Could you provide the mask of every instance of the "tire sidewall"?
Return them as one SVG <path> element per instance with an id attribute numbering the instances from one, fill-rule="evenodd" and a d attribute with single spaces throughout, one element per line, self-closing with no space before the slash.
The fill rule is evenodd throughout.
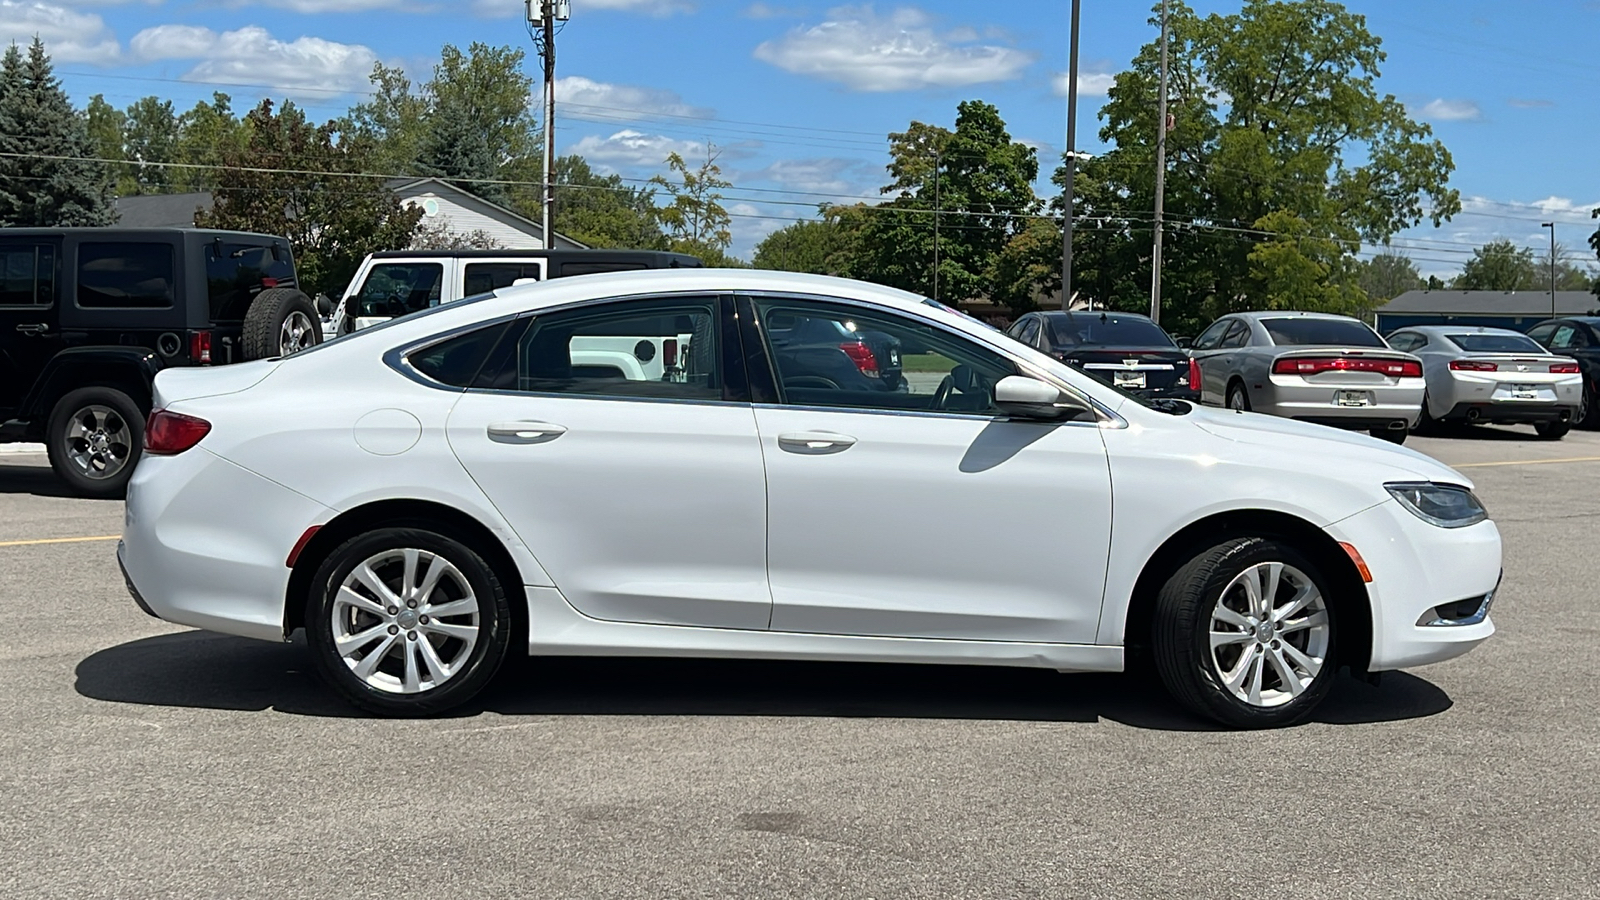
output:
<path id="1" fill-rule="evenodd" d="M 1199 558 L 1221 551 L 1215 565 L 1201 567 L 1204 573 L 1197 582 L 1182 586 L 1189 601 L 1177 612 L 1184 617 L 1179 626 L 1181 645 L 1163 649 L 1178 656 L 1175 675 L 1191 680 L 1205 709 L 1198 710 L 1226 724 L 1243 728 L 1268 728 L 1294 724 L 1306 718 L 1330 691 L 1337 669 L 1341 625 L 1328 580 L 1311 560 L 1287 544 L 1264 538 L 1244 538 L 1216 546 Z M 1224 589 L 1239 573 L 1260 562 L 1284 562 L 1307 575 L 1322 593 L 1329 616 L 1329 644 L 1322 668 L 1304 692 L 1288 703 L 1268 708 L 1254 707 L 1232 696 L 1213 666 L 1209 643 L 1210 615 Z"/>
<path id="2" fill-rule="evenodd" d="M 311 299 L 301 291 L 291 288 L 265 289 L 253 299 L 245 317 L 242 338 L 243 358 L 247 361 L 279 357 L 280 353 L 279 336 L 284 323 L 291 313 L 298 311 L 307 316 L 311 326 L 308 348 L 321 343 L 320 318 Z"/>
<path id="3" fill-rule="evenodd" d="M 1247 412 L 1252 410 L 1248 394 L 1242 384 L 1235 383 L 1228 388 L 1225 400 L 1227 408 L 1237 411 Z M 1239 405 L 1235 406 L 1234 401 L 1236 396 L 1239 400 Z"/>
<path id="4" fill-rule="evenodd" d="M 128 394 L 117 388 L 97 386 L 75 389 L 58 400 L 52 410 L 47 423 L 46 451 L 54 472 L 76 493 L 83 496 L 106 499 L 120 497 L 125 494 L 127 484 L 143 454 L 143 440 L 146 421 L 144 414 Z M 90 478 L 79 471 L 69 458 L 66 443 L 67 426 L 77 413 L 92 405 L 100 405 L 112 408 L 128 423 L 130 434 L 129 459 L 115 476 L 103 479 Z"/>
<path id="5" fill-rule="evenodd" d="M 510 641 L 511 615 L 505 589 L 492 568 L 475 550 L 455 538 L 423 528 L 394 527 L 375 530 L 345 541 L 324 560 L 313 577 L 305 615 L 307 639 L 320 675 L 343 697 L 362 709 L 386 715 L 432 715 L 465 703 L 486 686 L 504 661 Z M 369 686 L 352 672 L 334 646 L 332 619 L 333 599 L 345 578 L 358 565 L 376 553 L 397 548 L 416 548 L 442 555 L 462 572 L 479 600 L 479 639 L 466 666 L 443 686 L 413 695 L 389 693 Z"/>

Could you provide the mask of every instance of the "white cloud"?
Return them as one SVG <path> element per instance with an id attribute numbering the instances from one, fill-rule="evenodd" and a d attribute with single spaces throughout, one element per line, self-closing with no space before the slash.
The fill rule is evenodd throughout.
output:
<path id="1" fill-rule="evenodd" d="M 811 193 L 839 195 L 841 199 L 848 197 L 866 197 L 874 194 L 875 179 L 881 180 L 882 168 L 860 159 L 827 157 L 779 160 L 760 170 L 750 173 L 751 178 L 768 181 L 796 191 Z"/>
<path id="2" fill-rule="evenodd" d="M 1102 97 L 1107 95 L 1109 89 L 1114 85 L 1115 75 L 1111 73 L 1079 71 L 1077 90 L 1080 97 Z M 1053 92 L 1058 96 L 1065 98 L 1068 94 L 1068 72 L 1055 73 L 1052 79 Z"/>
<path id="3" fill-rule="evenodd" d="M 1033 54 L 1007 46 L 971 44 L 975 35 L 968 28 L 940 36 L 934 29 L 930 17 L 916 8 L 902 7 L 883 17 L 870 6 L 830 9 L 827 20 L 815 26 L 795 28 L 780 38 L 764 42 L 753 51 L 756 58 L 789 72 L 837 81 L 852 90 L 875 92 L 965 86 L 1015 79 L 1033 60 Z"/>
<path id="4" fill-rule="evenodd" d="M 37 36 L 44 42 L 46 50 L 55 62 L 108 64 L 117 60 L 121 53 L 120 46 L 99 15 L 85 12 L 79 12 L 39 0 L 0 0 L 0 45 L 9 45 L 14 42 L 25 47 Z"/>
<path id="5" fill-rule="evenodd" d="M 599 82 L 579 76 L 557 78 L 558 123 L 562 115 L 570 118 L 613 119 L 620 114 L 652 113 L 665 115 L 709 118 L 714 114 L 713 110 L 684 103 L 680 95 L 663 89 Z M 564 110 L 560 104 L 567 104 Z"/>
<path id="6" fill-rule="evenodd" d="M 695 4 L 689 0 L 581 0 L 585 9 L 607 9 L 641 13 L 657 17 L 662 17 L 682 13 L 689 13 L 695 10 Z"/>
<path id="7" fill-rule="evenodd" d="M 632 129 L 624 129 L 606 137 L 594 135 L 586 136 L 568 148 L 566 152 L 579 154 L 602 171 L 614 171 L 619 167 L 642 167 L 665 171 L 667 156 L 676 151 L 693 167 L 697 158 L 703 159 L 706 146 L 704 142 L 680 139 L 656 134 L 648 134 Z"/>
<path id="8" fill-rule="evenodd" d="M 783 7 L 761 2 L 754 2 L 741 13 L 744 17 L 754 19 L 793 18 L 804 14 L 805 10 L 801 8 Z"/>
<path id="9" fill-rule="evenodd" d="M 305 35 L 291 42 L 279 41 L 264 29 L 254 25 L 219 34 L 197 26 L 165 25 L 143 30 L 129 42 L 134 54 L 144 59 L 200 59 L 199 63 L 182 77 L 188 81 L 229 84 L 262 84 L 286 90 L 362 90 L 367 86 L 369 74 L 378 56 L 365 45 L 339 43 Z"/>
<path id="10" fill-rule="evenodd" d="M 1441 98 L 1433 100 L 1421 107 L 1419 111 L 1422 118 L 1435 121 L 1467 121 L 1481 118 L 1481 110 L 1476 102 L 1468 99 L 1447 99 Z"/>
<path id="11" fill-rule="evenodd" d="M 285 9 L 304 14 L 359 12 L 392 8 L 410 11 L 420 11 L 426 7 L 414 0 L 230 0 L 229 5 L 236 6 L 259 5 Z M 503 4 L 514 4 L 519 11 L 522 5 L 514 0 L 499 0 Z"/>
<path id="12" fill-rule="evenodd" d="M 1556 105 L 1554 101 L 1548 99 L 1534 98 L 1510 98 L 1507 102 L 1510 107 L 1525 109 L 1554 107 Z"/>

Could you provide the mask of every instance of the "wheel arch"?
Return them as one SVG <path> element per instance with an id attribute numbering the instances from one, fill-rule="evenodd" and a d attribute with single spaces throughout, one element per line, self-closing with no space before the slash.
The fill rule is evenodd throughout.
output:
<path id="1" fill-rule="evenodd" d="M 414 499 L 387 499 L 361 505 L 341 513 L 316 531 L 296 557 L 285 593 L 284 616 L 284 636 L 305 625 L 305 600 L 316 572 L 335 549 L 351 538 L 377 527 L 418 527 L 440 532 L 463 542 L 485 559 L 502 583 L 512 615 L 512 633 L 527 641 L 528 613 L 522 573 L 508 549 L 489 527 L 468 513 L 438 502 Z"/>
<path id="2" fill-rule="evenodd" d="M 1257 509 L 1240 509 L 1213 514 L 1185 526 L 1163 542 L 1142 568 L 1132 593 L 1122 636 L 1130 667 L 1137 662 L 1147 661 L 1157 595 L 1168 578 L 1195 555 L 1227 539 L 1242 537 L 1262 537 L 1284 540 L 1312 559 L 1322 573 L 1333 582 L 1333 597 L 1344 632 L 1339 635 L 1339 663 L 1364 674 L 1371 657 L 1372 613 L 1370 597 L 1363 580 L 1353 561 L 1336 540 L 1321 528 L 1300 517 L 1280 511 Z"/>
<path id="3" fill-rule="evenodd" d="M 153 377 L 162 367 L 153 354 L 140 348 L 116 348 L 86 347 L 65 350 L 53 357 L 40 373 L 19 408 L 19 417 L 29 420 L 32 425 L 30 432 L 36 436 L 43 433 L 46 422 L 57 402 L 68 393 L 81 388 L 97 387 L 117 390 L 126 394 L 146 415 L 151 410 Z"/>

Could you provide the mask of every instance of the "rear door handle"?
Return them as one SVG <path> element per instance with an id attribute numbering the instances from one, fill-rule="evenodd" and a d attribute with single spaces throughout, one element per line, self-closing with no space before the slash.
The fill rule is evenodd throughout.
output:
<path id="1" fill-rule="evenodd" d="M 16 331 L 28 335 L 38 335 L 48 332 L 49 328 L 48 324 L 42 323 L 25 323 L 16 325 Z"/>
<path id="2" fill-rule="evenodd" d="M 836 433 L 816 431 L 782 433 L 777 437 L 780 448 L 793 452 L 805 454 L 824 454 L 840 452 L 854 445 L 856 441 L 854 437 Z"/>
<path id="3" fill-rule="evenodd" d="M 503 443 L 540 443 L 555 439 L 568 431 L 566 427 L 558 424 L 536 421 L 493 423 L 487 426 L 487 434 L 492 441 Z"/>

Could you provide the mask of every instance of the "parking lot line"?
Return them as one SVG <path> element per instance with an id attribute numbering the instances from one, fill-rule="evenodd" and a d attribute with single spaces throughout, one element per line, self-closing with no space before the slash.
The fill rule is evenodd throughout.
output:
<path id="1" fill-rule="evenodd" d="M 1600 461 L 1600 456 L 1545 459 L 1498 461 L 1465 463 L 1450 463 L 1452 468 L 1466 468 L 1551 464 L 1565 463 L 1594 462 Z"/>
<path id="2" fill-rule="evenodd" d="M 53 544 L 106 541 L 119 539 L 121 535 L 110 535 L 108 536 L 86 536 L 28 540 L 8 541 L 0 542 L 0 547 L 6 547 Z"/>

